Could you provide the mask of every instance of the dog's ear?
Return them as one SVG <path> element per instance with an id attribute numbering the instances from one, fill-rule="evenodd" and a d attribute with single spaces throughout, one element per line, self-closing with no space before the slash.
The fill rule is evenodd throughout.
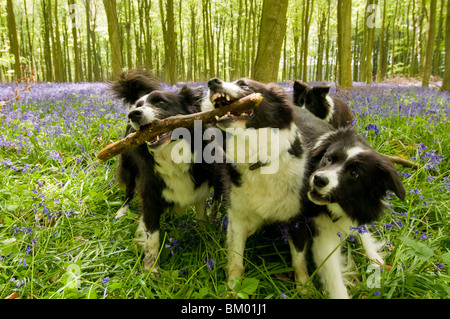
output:
<path id="1" fill-rule="evenodd" d="M 308 86 L 298 81 L 295 81 L 293 87 L 293 98 L 294 104 L 298 106 L 302 106 L 304 103 L 304 101 L 301 101 L 303 97 L 303 96 L 306 92 L 306 90 Z"/>
<path id="2" fill-rule="evenodd" d="M 384 185 L 387 190 L 395 191 L 394 192 L 398 197 L 403 201 L 405 198 L 406 193 L 404 187 L 395 167 L 391 162 L 391 161 L 386 158 L 382 158 L 377 165 L 377 168 L 380 174 L 379 179 Z"/>
<path id="3" fill-rule="evenodd" d="M 191 88 L 185 85 L 180 89 L 179 94 L 180 98 L 183 106 L 187 108 L 191 112 L 195 113 L 196 112 L 200 112 L 200 104 L 203 97 L 203 86 L 195 87 L 196 88 Z"/>
<path id="4" fill-rule="evenodd" d="M 127 72 L 123 72 L 118 78 L 116 82 L 110 83 L 108 90 L 112 91 L 116 98 L 123 98 L 125 103 L 134 104 L 139 98 L 156 90 L 160 90 L 160 83 L 159 79 L 154 76 L 151 71 L 139 68 L 135 68 Z"/>
<path id="5" fill-rule="evenodd" d="M 320 86 L 318 87 L 314 87 L 312 88 L 313 94 L 317 95 L 315 96 L 320 96 L 324 97 L 329 93 L 330 87 L 328 86 Z"/>
<path id="6" fill-rule="evenodd" d="M 294 84 L 293 89 L 294 87 L 294 92 L 298 92 L 299 94 L 303 92 L 307 87 L 308 86 L 299 81 L 295 81 Z"/>
<path id="7" fill-rule="evenodd" d="M 187 105 L 191 105 L 202 99 L 203 95 L 203 86 L 195 87 L 196 88 L 191 88 L 185 85 L 180 89 L 179 93 L 180 97 L 185 101 Z"/>
<path id="8" fill-rule="evenodd" d="M 324 155 L 328 148 L 331 144 L 332 142 L 329 136 L 328 138 L 323 140 L 317 145 L 315 147 L 312 151 L 311 153 L 311 157 L 316 160 L 320 160 Z"/>

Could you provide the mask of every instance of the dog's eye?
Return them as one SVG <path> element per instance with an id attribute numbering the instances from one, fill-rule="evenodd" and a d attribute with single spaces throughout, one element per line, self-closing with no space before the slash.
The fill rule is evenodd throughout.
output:
<path id="1" fill-rule="evenodd" d="M 245 90 L 249 89 L 248 85 L 244 82 L 246 81 L 239 81 L 235 83 L 240 87 Z"/>
<path id="2" fill-rule="evenodd" d="M 333 160 L 332 156 L 328 156 L 330 155 L 324 157 L 325 163 L 329 163 L 328 164 L 333 162 Z"/>
<path id="3" fill-rule="evenodd" d="M 352 178 L 356 178 L 355 179 L 359 177 L 359 174 L 357 170 L 353 169 L 350 171 L 350 175 Z"/>
<path id="4" fill-rule="evenodd" d="M 144 101 L 140 100 L 136 103 L 135 108 L 143 107 L 142 106 L 144 105 Z"/>

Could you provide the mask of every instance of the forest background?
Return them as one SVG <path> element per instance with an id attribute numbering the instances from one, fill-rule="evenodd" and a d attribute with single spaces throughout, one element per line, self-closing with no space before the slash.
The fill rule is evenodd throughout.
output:
<path id="1" fill-rule="evenodd" d="M 8 82 L 30 76 L 37 81 L 60 82 L 87 82 L 114 79 L 121 71 L 139 66 L 150 69 L 166 83 L 205 81 L 215 76 L 228 80 L 249 77 L 262 81 L 288 81 L 296 79 L 306 81 L 335 81 L 344 86 L 352 86 L 353 81 L 370 83 L 400 76 L 414 79 L 428 87 L 430 79 L 443 89 L 450 90 L 450 0 L 282 0 L 233 0 L 229 1 L 211 0 L 66 0 L 0 0 L 0 81 Z"/>

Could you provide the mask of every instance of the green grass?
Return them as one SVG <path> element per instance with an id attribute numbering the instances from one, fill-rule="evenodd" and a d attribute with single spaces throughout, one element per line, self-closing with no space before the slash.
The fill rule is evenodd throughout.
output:
<path id="1" fill-rule="evenodd" d="M 220 218 L 200 227 L 192 209 L 181 217 L 166 213 L 162 220 L 160 260 L 161 269 L 159 277 L 142 269 L 141 254 L 133 239 L 137 224 L 138 200 L 134 201 L 128 214 L 116 221 L 114 217 L 122 202 L 123 190 L 119 189 L 114 180 L 116 158 L 100 165 L 94 155 L 111 140 L 117 140 L 123 131 L 125 112 L 113 105 L 97 116 L 87 115 L 70 122 L 62 118 L 69 108 L 84 114 L 87 106 L 101 108 L 106 102 L 85 101 L 81 99 L 66 103 L 55 116 L 55 108 L 39 103 L 29 102 L 2 109 L 2 117 L 8 119 L 8 112 L 25 113 L 28 109 L 42 119 L 47 115 L 54 116 L 47 122 L 64 129 L 58 136 L 23 121 L 11 119 L 0 124 L 3 140 L 14 142 L 25 140 L 23 147 L 13 144 L 0 146 L 0 299 L 16 291 L 20 298 L 284 298 L 326 298 L 315 273 L 311 279 L 313 284 L 307 297 L 300 293 L 292 280 L 293 272 L 289 250 L 277 226 L 267 227 L 248 239 L 245 254 L 245 280 L 236 283 L 234 292 L 228 288 L 225 273 L 227 254 L 224 249 L 226 235 Z M 415 116 L 358 116 L 357 126 L 377 150 L 386 154 L 415 157 L 422 169 L 416 170 L 399 167 L 407 193 L 406 201 L 402 202 L 396 198 L 389 200 L 392 206 L 375 226 L 381 232 L 375 232 L 375 237 L 388 244 L 382 250 L 391 269 L 378 272 L 369 267 L 370 262 L 360 244 L 343 242 L 343 251 L 353 257 L 355 264 L 349 293 L 355 298 L 448 298 L 450 294 L 449 211 L 450 167 L 447 156 L 450 149 L 449 128 L 445 113 L 437 122 L 431 115 Z M 420 142 L 444 157 L 434 171 L 426 169 L 417 147 Z M 380 130 L 379 135 L 364 129 L 375 122 Z M 398 100 L 420 98 L 409 92 Z M 446 108 L 450 99 L 441 98 L 437 103 Z M 57 151 L 60 158 L 48 156 L 51 149 Z M 110 108 L 119 116 L 106 116 Z M 380 279 L 379 285 L 371 285 L 374 279 Z M 182 249 L 173 244 L 177 239 Z"/>

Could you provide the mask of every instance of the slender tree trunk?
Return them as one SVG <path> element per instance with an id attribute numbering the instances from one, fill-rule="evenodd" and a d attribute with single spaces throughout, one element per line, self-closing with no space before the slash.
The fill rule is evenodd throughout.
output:
<path id="1" fill-rule="evenodd" d="M 319 22 L 319 34 L 318 39 L 317 62 L 316 77 L 315 75 L 316 81 L 321 81 L 323 78 L 323 60 L 324 46 L 325 42 L 324 39 L 326 20 L 326 13 L 322 11 L 321 16 Z"/>
<path id="2" fill-rule="evenodd" d="M 450 1 L 448 1 L 447 4 L 446 24 L 445 35 L 446 33 L 445 42 L 445 52 L 444 73 L 443 84 L 442 88 L 443 90 L 450 91 L 450 35 L 449 37 L 450 31 Z"/>
<path id="3" fill-rule="evenodd" d="M 55 76 L 55 82 L 64 82 L 64 66 L 62 54 L 61 44 L 59 28 L 60 25 L 58 19 L 58 2 L 59 1 L 55 0 L 54 5 L 54 10 L 55 28 L 54 37 L 52 32 L 53 55 L 54 66 Z M 51 12 L 48 13 L 51 15 Z"/>
<path id="4" fill-rule="evenodd" d="M 264 0 L 263 5 L 261 21 L 260 34 L 258 48 L 252 76 L 255 80 L 263 82 L 276 82 L 278 78 L 279 63 L 281 55 L 282 44 L 284 39 L 286 27 L 287 19 L 286 15 L 288 6 L 288 0 Z"/>
<path id="5" fill-rule="evenodd" d="M 410 72 L 409 77 L 414 77 L 416 73 L 416 56 L 417 52 L 416 39 L 416 32 L 417 34 L 416 25 L 416 19 L 417 21 L 416 15 L 415 0 L 412 0 L 412 15 L 411 13 L 413 23 L 412 44 L 411 61 Z"/>
<path id="6" fill-rule="evenodd" d="M 118 23 L 117 12 L 116 0 L 103 0 L 104 5 L 106 13 L 108 24 L 108 31 L 110 46 L 111 53 L 111 57 L 112 75 L 113 79 L 117 78 L 122 72 L 122 57 L 120 43 L 119 27 Z"/>
<path id="7" fill-rule="evenodd" d="M 423 87 L 428 87 L 431 74 L 432 61 L 433 55 L 433 48 L 435 41 L 435 36 L 436 8 L 437 0 L 430 0 L 430 7 L 428 23 L 426 51 L 425 55 L 423 75 L 422 84 Z"/>
<path id="8" fill-rule="evenodd" d="M 442 0 L 440 2 L 440 10 L 438 26 L 438 30 L 436 38 L 435 51 L 434 49 L 433 61 L 432 74 L 438 75 L 442 75 L 442 72 L 440 72 L 439 68 L 441 61 L 442 41 L 444 40 L 442 30 L 443 32 L 443 26 L 445 2 L 446 1 Z"/>
<path id="9" fill-rule="evenodd" d="M 9 37 L 11 49 L 11 53 L 14 55 L 15 59 L 14 69 L 16 80 L 19 81 L 21 80 L 21 69 L 20 60 L 19 47 L 19 43 L 17 35 L 15 16 L 14 11 L 13 4 L 12 0 L 7 0 L 7 18 Z"/>
<path id="10" fill-rule="evenodd" d="M 162 0 L 159 1 L 161 18 L 161 22 L 163 31 L 164 44 L 165 72 L 166 76 L 165 78 L 168 83 L 172 84 L 176 84 L 178 79 L 177 70 L 177 61 L 176 38 L 174 26 L 174 4 L 173 0 L 167 0 L 166 5 L 166 10 L 164 10 L 164 5 Z"/>
<path id="11" fill-rule="evenodd" d="M 338 20 L 338 62 L 338 74 L 339 84 L 344 87 L 352 87 L 352 68 L 351 63 L 352 59 L 351 48 L 351 18 L 352 14 L 351 7 L 351 1 L 345 0 L 338 0 L 338 6 L 337 10 Z"/>
<path id="12" fill-rule="evenodd" d="M 383 64 L 386 63 L 385 58 L 384 60 L 385 51 L 387 51 L 387 48 L 385 48 L 385 36 L 386 4 L 387 0 L 383 0 L 384 4 L 383 3 L 383 8 L 382 25 L 381 32 L 379 40 L 379 54 L 378 58 L 379 58 L 377 74 L 377 81 L 381 83 L 384 79 L 383 68 Z"/>
<path id="13" fill-rule="evenodd" d="M 24 6 L 26 23 L 27 34 L 28 44 L 29 57 L 30 61 L 30 69 L 33 70 L 34 66 L 34 60 L 33 45 L 33 41 L 31 36 L 31 32 L 29 24 L 28 14 L 27 11 L 26 0 L 23 1 Z"/>
<path id="14" fill-rule="evenodd" d="M 87 51 L 87 66 L 86 71 L 87 77 L 87 81 L 91 82 L 93 80 L 92 75 L 92 55 L 91 40 L 90 19 L 90 0 L 85 0 L 86 21 L 86 31 Z"/>
<path id="15" fill-rule="evenodd" d="M 48 4 L 47 0 L 41 1 L 42 7 L 42 12 L 44 21 L 43 40 L 44 49 L 45 75 L 45 80 L 51 82 L 53 80 L 52 58 L 50 44 L 51 39 L 50 30 L 50 25 L 48 13 Z"/>
<path id="16" fill-rule="evenodd" d="M 71 25 L 74 44 L 73 48 L 75 57 L 74 61 L 75 75 L 75 79 L 74 77 L 75 82 L 80 82 L 81 80 L 81 65 L 80 52 L 78 44 L 78 35 L 76 21 L 75 14 L 72 19 L 72 21 Z M 68 0 L 69 6 L 73 11 L 69 12 L 70 14 L 75 13 L 75 7 L 76 9 L 75 0 Z"/>

